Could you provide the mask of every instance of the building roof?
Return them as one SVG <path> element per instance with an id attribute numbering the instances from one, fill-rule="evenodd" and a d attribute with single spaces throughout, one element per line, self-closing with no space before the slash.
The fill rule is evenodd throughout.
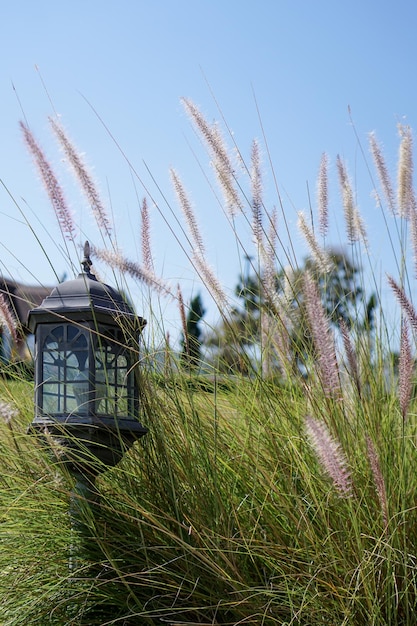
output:
<path id="1" fill-rule="evenodd" d="M 0 276 L 0 292 L 5 298 L 11 313 L 24 330 L 25 332 L 29 332 L 27 326 L 28 315 L 30 310 L 40 305 L 45 298 L 51 293 L 53 287 L 38 286 L 26 285 L 15 281 L 11 279 Z"/>

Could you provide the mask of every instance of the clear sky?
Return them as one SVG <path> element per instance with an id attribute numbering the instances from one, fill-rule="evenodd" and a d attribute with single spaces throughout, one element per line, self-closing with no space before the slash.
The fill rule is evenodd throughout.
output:
<path id="1" fill-rule="evenodd" d="M 17 0 L 3 3 L 0 25 L 0 139 L 0 255 L 1 271 L 23 282 L 54 284 L 54 274 L 35 237 L 39 237 L 59 275 L 69 271 L 57 247 L 62 245 L 57 222 L 23 143 L 17 122 L 24 117 L 62 178 L 73 210 L 84 231 L 79 237 L 100 244 L 91 216 L 65 171 L 48 125 L 48 116 L 56 113 L 92 168 L 106 203 L 114 217 L 118 242 L 126 256 L 140 261 L 140 199 L 149 192 L 160 208 L 151 205 L 152 245 L 158 271 L 174 286 L 180 281 L 187 299 L 200 288 L 185 256 L 163 219 L 182 237 L 166 201 L 179 214 L 167 171 L 175 166 L 193 201 L 207 248 L 208 259 L 223 283 L 232 290 L 241 267 L 232 238 L 194 154 L 210 176 L 209 158 L 201 148 L 179 99 L 184 96 L 193 100 L 211 122 L 224 116 L 242 153 L 248 158 L 252 138 L 262 139 L 261 119 L 292 235 L 302 257 L 307 252 L 296 230 L 296 211 L 309 208 L 308 188 L 314 205 L 314 192 L 321 153 L 327 151 L 332 165 L 330 175 L 336 181 L 335 158 L 339 153 L 346 161 L 358 192 L 358 202 L 372 241 L 376 265 L 386 253 L 385 227 L 371 197 L 372 186 L 355 135 L 355 130 L 367 152 L 367 133 L 375 130 L 385 149 L 389 165 L 395 170 L 398 147 L 397 122 L 417 127 L 417 89 L 413 70 L 417 52 L 417 4 L 412 0 L 381 3 L 376 0 L 153 0 Z M 330 199 L 331 237 L 336 243 L 345 239 L 340 227 L 341 204 L 336 187 Z M 265 152 L 265 203 L 270 207 L 278 202 Z M 168 303 L 164 315 L 176 317 Z M 133 165 L 139 178 L 132 176 L 127 160 Z M 356 125 L 353 130 L 348 108 Z"/>

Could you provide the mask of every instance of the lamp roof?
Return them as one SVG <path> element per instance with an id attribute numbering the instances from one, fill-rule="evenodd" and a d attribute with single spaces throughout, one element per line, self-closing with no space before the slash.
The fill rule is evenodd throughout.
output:
<path id="1" fill-rule="evenodd" d="M 133 309 L 118 291 L 112 287 L 99 281 L 90 271 L 91 264 L 88 253 L 82 263 L 84 270 L 75 279 L 64 282 L 56 286 L 37 308 L 31 310 L 29 314 L 29 327 L 32 333 L 38 322 L 51 321 L 51 316 L 69 320 L 87 320 L 110 321 L 122 318 L 140 329 L 145 325 L 146 321 L 136 315 Z M 85 250 L 89 250 L 86 243 Z"/>

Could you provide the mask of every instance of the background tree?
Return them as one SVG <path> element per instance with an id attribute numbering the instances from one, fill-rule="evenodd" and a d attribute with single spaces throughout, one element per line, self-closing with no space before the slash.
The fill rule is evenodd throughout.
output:
<path id="1" fill-rule="evenodd" d="M 207 345 L 213 349 L 216 365 L 224 371 L 237 371 L 241 373 L 247 373 L 256 358 L 257 348 L 262 340 L 263 325 L 262 313 L 272 320 L 278 316 L 276 302 L 285 301 L 285 317 L 284 322 L 288 335 L 290 350 L 289 358 L 293 359 L 295 368 L 299 370 L 305 362 L 308 354 L 312 354 L 313 345 L 308 326 L 303 290 L 303 278 L 306 270 L 312 275 L 318 286 L 324 308 L 332 324 L 337 328 L 342 319 L 348 328 L 357 332 L 370 334 L 374 328 L 376 304 L 375 293 L 366 299 L 362 281 L 362 270 L 350 260 L 344 252 L 339 250 L 332 250 L 329 254 L 331 269 L 324 273 L 318 264 L 310 257 L 306 258 L 302 266 L 292 271 L 290 276 L 284 271 L 277 273 L 275 283 L 276 291 L 273 298 L 266 295 L 261 275 L 250 274 L 240 275 L 235 291 L 240 303 L 233 310 L 228 320 L 223 321 L 206 340 Z M 280 312 L 280 324 L 282 319 Z"/>
<path id="2" fill-rule="evenodd" d="M 332 250 L 329 255 L 331 266 L 329 271 L 323 272 L 319 265 L 310 257 L 306 259 L 303 267 L 296 271 L 292 281 L 293 289 L 292 313 L 293 323 L 291 342 L 295 355 L 299 363 L 304 363 L 308 354 L 313 354 L 314 350 L 307 320 L 303 289 L 303 277 L 306 271 L 311 274 L 318 287 L 324 309 L 332 325 L 337 331 L 342 320 L 348 329 L 362 335 L 366 333 L 369 337 L 374 329 L 377 301 L 374 292 L 367 298 L 364 290 L 362 270 L 359 266 L 355 265 L 343 251 L 337 250 Z"/>
<path id="3" fill-rule="evenodd" d="M 191 300 L 189 310 L 186 319 L 185 328 L 183 333 L 181 342 L 182 346 L 181 359 L 181 363 L 185 366 L 191 368 L 197 367 L 201 361 L 201 355 L 202 335 L 201 322 L 206 312 L 203 306 L 201 296 L 199 293 Z"/>
<path id="4" fill-rule="evenodd" d="M 251 347 L 255 346 L 260 335 L 260 315 L 263 305 L 263 297 L 260 282 L 256 275 L 251 275 L 246 272 L 240 275 L 235 291 L 239 304 L 233 308 L 229 317 L 225 319 L 206 337 L 205 344 L 212 352 L 212 360 L 218 370 L 226 374 L 235 373 L 248 374 L 252 366 L 252 360 L 249 353 Z"/>

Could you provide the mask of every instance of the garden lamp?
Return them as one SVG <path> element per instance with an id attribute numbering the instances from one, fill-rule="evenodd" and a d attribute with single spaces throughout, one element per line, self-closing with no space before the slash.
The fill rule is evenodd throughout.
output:
<path id="1" fill-rule="evenodd" d="M 93 477 L 108 467 L 114 466 L 137 439 L 146 434 L 147 430 L 139 421 L 139 391 L 138 348 L 139 336 L 147 321 L 136 315 L 131 307 L 117 290 L 101 282 L 91 272 L 90 247 L 87 241 L 84 248 L 83 270 L 77 278 L 59 284 L 41 304 L 30 311 L 28 324 L 35 337 L 35 416 L 30 426 L 31 431 L 55 443 L 64 461 L 72 471 Z"/>

